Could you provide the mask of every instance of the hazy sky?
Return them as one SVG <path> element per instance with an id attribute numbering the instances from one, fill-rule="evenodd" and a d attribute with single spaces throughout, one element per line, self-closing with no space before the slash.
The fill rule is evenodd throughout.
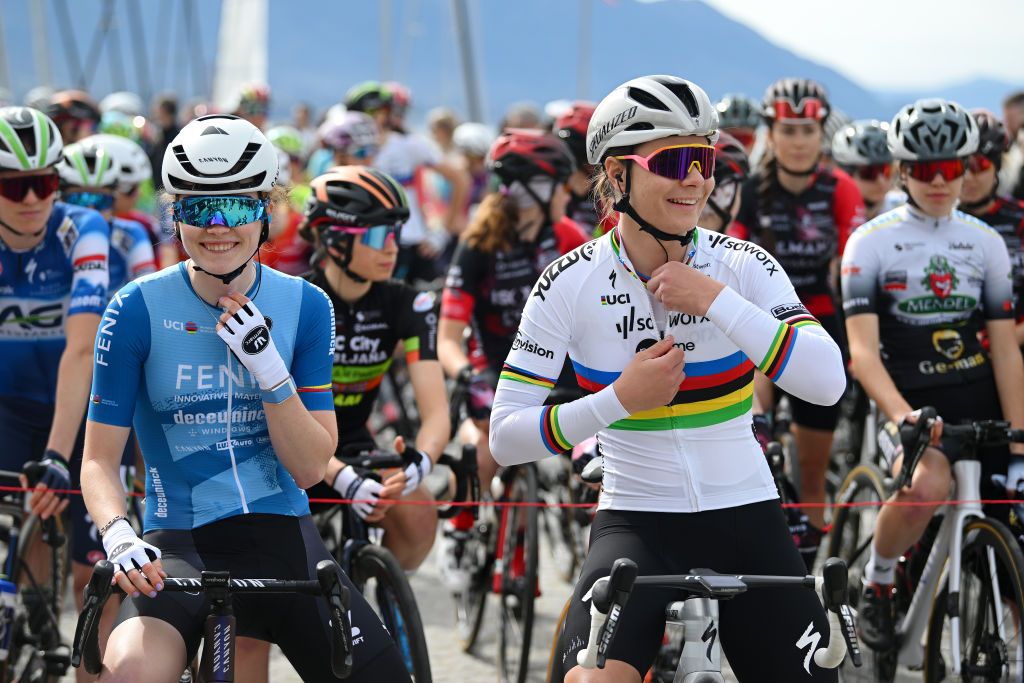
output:
<path id="1" fill-rule="evenodd" d="M 703 0 L 725 14 L 749 26 L 774 42 L 800 55 L 828 65 L 869 87 L 888 88 L 914 88 L 949 84 L 980 76 L 994 77 L 1024 85 L 1024 0 Z"/>

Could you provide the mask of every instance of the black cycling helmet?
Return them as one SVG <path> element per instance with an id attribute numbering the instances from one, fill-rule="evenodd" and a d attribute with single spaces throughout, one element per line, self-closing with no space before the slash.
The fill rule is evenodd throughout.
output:
<path id="1" fill-rule="evenodd" d="M 989 158 L 996 167 L 997 171 L 1001 168 L 1003 154 L 1009 149 L 1010 141 L 1004 125 L 994 113 L 985 109 L 974 109 L 970 112 L 978 126 L 979 140 L 977 153 Z"/>
<path id="2" fill-rule="evenodd" d="M 393 101 L 393 94 L 385 84 L 377 81 L 366 81 L 352 87 L 346 94 L 343 101 L 345 108 L 350 111 L 356 111 L 370 113 L 383 109 L 389 109 Z"/>
<path id="3" fill-rule="evenodd" d="M 715 145 L 715 154 L 716 158 L 714 176 L 717 184 L 730 180 L 740 182 L 744 181 L 749 174 L 750 169 L 749 158 L 743 145 L 735 137 L 723 131 Z"/>
<path id="4" fill-rule="evenodd" d="M 492 146 L 487 158 L 487 167 L 506 187 L 517 181 L 524 184 L 532 178 L 539 176 L 548 176 L 560 182 L 566 181 L 576 168 L 574 158 L 567 145 L 553 134 L 531 129 L 508 129 L 499 136 Z"/>
<path id="5" fill-rule="evenodd" d="M 757 101 L 745 95 L 739 94 L 727 94 L 715 105 L 719 119 L 719 125 L 721 129 L 740 128 L 757 128 L 761 122 L 761 108 Z"/>
<path id="6" fill-rule="evenodd" d="M 776 81 L 766 89 L 762 102 L 761 114 L 769 125 L 775 121 L 780 120 L 817 121 L 823 125 L 830 113 L 830 105 L 824 88 L 814 80 L 801 78 L 785 78 Z"/>
<path id="7" fill-rule="evenodd" d="M 358 281 L 366 280 L 347 269 L 352 257 L 353 234 L 331 228 L 336 225 L 359 227 L 370 227 L 382 225 L 399 225 L 405 222 L 410 214 L 408 200 L 402 186 L 389 175 L 374 168 L 353 165 L 333 167 L 310 182 L 310 194 L 304 210 L 305 220 L 299 231 L 302 237 L 312 242 L 314 233 L 318 236 L 319 252 L 315 258 L 318 262 L 330 247 L 337 249 L 342 256 L 334 260 L 349 276 Z"/>

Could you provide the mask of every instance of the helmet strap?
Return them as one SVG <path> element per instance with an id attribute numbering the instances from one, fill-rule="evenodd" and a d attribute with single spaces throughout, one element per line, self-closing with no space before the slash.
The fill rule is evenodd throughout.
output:
<path id="1" fill-rule="evenodd" d="M 42 235 L 46 230 L 47 225 L 45 224 L 40 230 L 30 233 L 21 232 L 15 229 L 1 219 L 0 221 L 0 226 L 20 237 L 27 237 L 36 238 Z"/>
<path id="2" fill-rule="evenodd" d="M 794 170 L 786 167 L 779 161 L 777 155 L 775 158 L 776 164 L 779 169 L 790 175 L 800 177 L 808 177 L 816 172 L 821 159 L 821 155 L 820 152 L 815 161 L 808 170 L 802 171 Z"/>
<path id="3" fill-rule="evenodd" d="M 227 273 L 221 274 L 212 273 L 201 268 L 193 258 L 192 263 L 193 269 L 197 272 L 203 273 L 220 280 L 226 285 L 230 284 L 234 280 L 243 272 L 254 257 L 258 259 L 261 246 L 269 239 L 269 220 L 264 218 L 259 242 L 253 254 L 241 265 L 237 268 Z M 175 226 L 176 232 L 180 230 L 177 220 Z"/>
<path id="4" fill-rule="evenodd" d="M 666 262 L 670 259 L 662 242 L 677 242 L 683 247 L 689 244 L 692 238 L 693 229 L 683 235 L 679 235 L 665 232 L 659 229 L 641 217 L 635 208 L 631 205 L 630 198 L 631 174 L 632 164 L 626 167 L 626 179 L 625 186 L 622 196 L 614 203 L 613 208 L 617 211 L 627 215 L 638 224 L 640 231 L 647 233 L 654 238 L 665 252 Z"/>
<path id="5" fill-rule="evenodd" d="M 321 246 L 321 253 L 331 259 L 332 262 L 339 267 L 346 276 L 355 282 L 360 284 L 368 282 L 368 279 L 354 272 L 350 267 L 355 236 L 344 236 L 339 244 L 329 246 Z M 322 259 L 315 253 L 312 260 L 319 265 Z M 332 247 L 341 254 L 336 256 L 328 251 Z"/>

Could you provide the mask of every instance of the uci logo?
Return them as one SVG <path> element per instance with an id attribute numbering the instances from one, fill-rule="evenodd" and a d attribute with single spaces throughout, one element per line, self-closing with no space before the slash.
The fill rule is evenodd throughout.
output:
<path id="1" fill-rule="evenodd" d="M 270 339 L 268 327 L 261 325 L 248 332 L 242 343 L 242 348 L 244 352 L 250 355 L 255 355 L 263 351 L 269 343 Z"/>

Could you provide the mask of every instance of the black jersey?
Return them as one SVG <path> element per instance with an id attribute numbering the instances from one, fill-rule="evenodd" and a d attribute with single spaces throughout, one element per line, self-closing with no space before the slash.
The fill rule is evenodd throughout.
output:
<path id="1" fill-rule="evenodd" d="M 335 309 L 336 340 L 332 385 L 339 435 L 363 429 L 372 412 L 382 379 L 390 366 L 398 343 L 403 342 L 407 363 L 437 359 L 437 298 L 429 292 L 420 292 L 403 282 L 392 280 L 373 283 L 367 293 L 352 305 L 343 301 L 330 288 L 321 272 L 317 271 L 306 277 L 327 292 Z M 345 440 L 339 439 L 339 449 Z"/>
<path id="2" fill-rule="evenodd" d="M 1015 311 L 1017 320 L 1024 320 L 1024 202 L 1009 198 L 1000 197 L 995 199 L 991 208 L 984 213 L 975 216 L 991 227 L 1003 237 L 1010 259 L 1014 285 L 1014 294 L 1016 302 Z"/>

